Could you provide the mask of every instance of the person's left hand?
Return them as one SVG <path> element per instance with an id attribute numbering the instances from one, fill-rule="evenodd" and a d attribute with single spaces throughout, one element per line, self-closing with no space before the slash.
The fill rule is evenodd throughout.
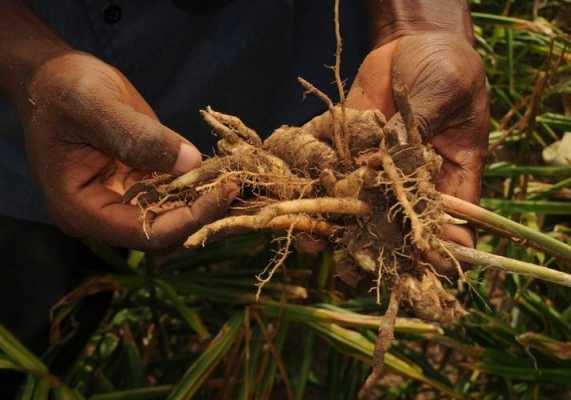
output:
<path id="1" fill-rule="evenodd" d="M 474 203 L 478 202 L 480 197 L 481 175 L 488 143 L 489 113 L 485 74 L 481 59 L 465 35 L 454 33 L 434 32 L 406 35 L 385 44 L 371 52 L 362 64 L 347 98 L 347 107 L 362 109 L 378 109 L 389 118 L 389 125 L 396 122 L 401 116 L 396 113 L 392 90 L 392 73 L 396 70 L 401 81 L 407 86 L 416 123 L 424 140 L 432 145 L 443 160 L 442 170 L 436 184 L 439 191 Z M 470 247 L 475 246 L 475 238 L 470 226 L 448 225 L 443 228 L 442 238 Z"/>

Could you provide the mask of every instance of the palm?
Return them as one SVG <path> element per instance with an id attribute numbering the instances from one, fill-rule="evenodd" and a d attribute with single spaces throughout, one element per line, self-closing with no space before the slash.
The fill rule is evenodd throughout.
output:
<path id="1" fill-rule="evenodd" d="M 413 108 L 422 135 L 443 158 L 443 164 L 437 187 L 439 191 L 476 203 L 480 196 L 481 172 L 487 147 L 488 123 L 489 117 L 487 95 L 485 88 L 485 78 L 479 57 L 462 37 L 446 34 L 426 34 L 421 36 L 403 37 L 372 51 L 362 64 L 348 97 L 348 106 L 361 109 L 378 108 L 390 118 L 395 114 L 391 81 L 393 71 L 398 71 L 400 78 L 409 89 Z M 470 229 L 449 226 L 444 229 L 443 236 L 465 245 L 474 245 Z"/>

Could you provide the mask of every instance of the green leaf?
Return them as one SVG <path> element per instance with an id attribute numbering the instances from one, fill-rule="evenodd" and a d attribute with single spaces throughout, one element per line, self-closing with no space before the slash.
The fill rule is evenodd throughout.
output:
<path id="1" fill-rule="evenodd" d="M 38 374 L 47 374 L 47 367 L 34 355 L 21 344 L 3 325 L 0 325 L 0 350 L 2 350 L 12 362 L 27 371 L 34 372 Z"/>
<path id="2" fill-rule="evenodd" d="M 164 297 L 174 306 L 188 326 L 196 332 L 202 340 L 205 340 L 211 337 L 211 336 L 199 315 L 197 312 L 188 307 L 173 287 L 169 285 L 166 281 L 157 278 L 154 282 L 156 286 L 160 289 Z"/>
<path id="3" fill-rule="evenodd" d="M 25 382 L 22 390 L 22 394 L 20 400 L 31 400 L 33 396 L 37 382 L 37 378 L 32 375 L 28 375 Z"/>
<path id="4" fill-rule="evenodd" d="M 349 354 L 366 356 L 371 362 L 374 349 L 374 343 L 364 337 L 361 333 L 343 328 L 335 324 L 329 323 L 309 323 L 308 325 L 315 329 L 320 335 L 331 341 L 342 345 L 348 350 Z M 389 351 L 385 356 L 385 365 L 394 372 L 409 378 L 423 382 L 454 398 L 463 398 L 460 394 L 456 392 L 450 387 L 427 377 L 419 366 L 404 360 L 396 356 Z"/>
<path id="5" fill-rule="evenodd" d="M 64 385 L 60 385 L 57 389 L 54 390 L 55 398 L 55 400 L 83 400 L 84 398 L 83 396 L 76 391 L 75 391 Z"/>
<path id="6" fill-rule="evenodd" d="M 483 198 L 481 201 L 481 206 L 492 209 L 505 214 L 511 214 L 533 212 L 550 215 L 571 215 L 571 202 L 541 201 L 517 200 L 508 200 L 492 198 Z"/>
<path id="7" fill-rule="evenodd" d="M 485 170 L 485 178 L 498 177 L 514 177 L 524 175 L 532 175 L 536 177 L 548 177 L 562 179 L 571 177 L 571 167 L 556 167 L 534 166 L 525 166 L 503 163 L 490 166 Z"/>
<path id="8" fill-rule="evenodd" d="M 313 331 L 310 331 L 305 334 L 304 346 L 302 354 L 303 354 L 303 358 L 297 375 L 295 381 L 294 391 L 295 395 L 295 400 L 303 400 L 304 398 L 306 386 L 309 378 L 309 375 L 312 362 L 315 344 L 315 335 Z"/>
<path id="9" fill-rule="evenodd" d="M 159 386 L 119 391 L 95 395 L 90 397 L 89 400 L 162 400 L 172 391 L 173 387 L 172 385 L 163 385 Z"/>
<path id="10" fill-rule="evenodd" d="M 51 383 L 49 378 L 42 378 L 36 385 L 32 399 L 35 400 L 48 400 L 49 398 L 50 393 L 51 389 Z"/>
<path id="11" fill-rule="evenodd" d="M 238 337 L 242 328 L 244 317 L 244 312 L 238 312 L 232 316 L 228 322 L 222 327 L 218 334 L 196 361 L 192 364 L 168 398 L 168 400 L 189 400 L 199 390 L 204 382 L 228 352 Z"/>
<path id="12" fill-rule="evenodd" d="M 147 382 L 145 374 L 145 366 L 136 343 L 133 337 L 130 327 L 127 323 L 123 323 L 123 333 L 122 337 L 123 341 L 123 353 L 126 369 L 125 375 L 127 383 L 125 386 L 126 389 L 144 387 Z"/>

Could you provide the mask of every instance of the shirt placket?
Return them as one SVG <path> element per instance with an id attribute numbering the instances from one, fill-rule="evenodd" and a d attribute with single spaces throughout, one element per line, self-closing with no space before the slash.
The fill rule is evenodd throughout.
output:
<path id="1" fill-rule="evenodd" d="M 95 36 L 98 49 L 98 54 L 107 62 L 113 65 L 117 65 L 118 59 L 114 43 L 114 38 L 119 32 L 121 28 L 121 21 L 123 17 L 124 10 L 119 1 L 107 0 L 84 0 L 88 16 Z"/>

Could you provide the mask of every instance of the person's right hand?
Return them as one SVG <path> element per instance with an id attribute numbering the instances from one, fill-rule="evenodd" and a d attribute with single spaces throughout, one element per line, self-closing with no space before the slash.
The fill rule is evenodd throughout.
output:
<path id="1" fill-rule="evenodd" d="M 222 215 L 235 196 L 235 187 L 226 187 L 202 196 L 190 207 L 182 207 L 161 215 L 154 220 L 150 239 L 144 234 L 138 207 L 121 203 L 122 195 L 129 186 L 141 178 L 145 171 L 157 171 L 176 174 L 181 174 L 200 165 L 201 156 L 198 150 L 181 136 L 161 124 L 149 105 L 120 71 L 90 55 L 73 51 L 69 51 L 52 58 L 36 69 L 24 86 L 27 100 L 19 107 L 24 124 L 27 153 L 32 169 L 45 195 L 49 209 L 58 225 L 67 233 L 74 236 L 92 238 L 113 245 L 148 250 L 158 249 L 180 243 L 192 231 Z"/>

